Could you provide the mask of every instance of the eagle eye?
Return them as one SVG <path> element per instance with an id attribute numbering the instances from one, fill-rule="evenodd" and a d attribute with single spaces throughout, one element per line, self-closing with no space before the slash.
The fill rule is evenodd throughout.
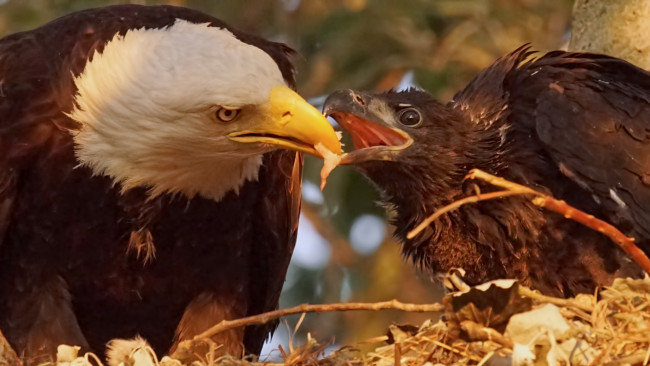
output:
<path id="1" fill-rule="evenodd" d="M 235 119 L 239 114 L 241 110 L 242 109 L 238 109 L 223 107 L 219 107 L 215 112 L 217 119 L 223 122 L 229 122 Z"/>
<path id="2" fill-rule="evenodd" d="M 405 126 L 414 127 L 420 124 L 422 119 L 420 112 L 414 108 L 406 108 L 399 112 L 399 122 Z"/>

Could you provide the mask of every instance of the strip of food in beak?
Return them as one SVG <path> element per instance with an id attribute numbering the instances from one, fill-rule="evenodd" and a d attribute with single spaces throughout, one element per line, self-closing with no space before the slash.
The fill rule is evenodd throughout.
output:
<path id="1" fill-rule="evenodd" d="M 321 179 L 320 189 L 323 190 L 326 184 L 326 180 L 329 175 L 340 163 L 343 158 L 346 154 L 338 155 L 332 152 L 328 149 L 321 143 L 317 143 L 314 147 L 317 152 L 323 157 L 324 163 L 320 173 Z"/>

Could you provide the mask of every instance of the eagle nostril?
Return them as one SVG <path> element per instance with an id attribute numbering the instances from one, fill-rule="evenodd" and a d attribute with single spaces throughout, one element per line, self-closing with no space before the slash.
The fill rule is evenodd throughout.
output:
<path id="1" fill-rule="evenodd" d="M 365 106 L 365 102 L 361 96 L 355 93 L 353 93 L 353 98 L 356 103 L 362 106 Z"/>

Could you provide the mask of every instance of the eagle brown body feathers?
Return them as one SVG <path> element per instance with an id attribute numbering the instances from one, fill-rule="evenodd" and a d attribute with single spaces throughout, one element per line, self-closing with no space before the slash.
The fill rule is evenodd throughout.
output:
<path id="1" fill-rule="evenodd" d="M 87 60 L 117 33 L 136 28 L 161 28 L 170 25 L 178 18 L 230 29 L 241 41 L 263 48 L 276 62 L 289 85 L 294 85 L 288 47 L 238 32 L 214 18 L 192 10 L 172 7 L 115 6 L 72 14 L 33 31 L 14 34 L 0 40 L 0 328 L 18 352 L 29 357 L 52 354 L 59 343 L 76 344 L 100 353 L 109 339 L 144 336 L 159 354 L 166 353 L 174 343 L 191 337 L 223 319 L 240 317 L 275 309 L 296 238 L 300 196 L 301 154 L 281 150 L 265 154 L 258 180 L 245 182 L 238 194 L 231 192 L 218 202 L 198 197 L 188 199 L 180 195 L 163 194 L 151 199 L 145 187 L 124 191 L 108 177 L 95 175 L 75 159 L 73 141 L 69 130 L 77 126 L 65 113 L 72 110 L 75 91 L 73 76 L 81 73 Z M 228 352 L 242 352 L 241 339 L 247 353 L 258 353 L 275 325 L 246 327 L 243 337 L 236 332 L 220 336 Z"/>

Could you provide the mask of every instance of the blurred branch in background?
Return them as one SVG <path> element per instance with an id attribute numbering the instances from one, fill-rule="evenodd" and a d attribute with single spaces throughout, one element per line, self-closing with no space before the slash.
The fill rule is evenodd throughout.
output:
<path id="1" fill-rule="evenodd" d="M 85 8 L 122 3 L 181 5 L 200 9 L 240 28 L 292 46 L 302 55 L 295 60 L 298 67 L 298 90 L 307 97 L 322 96 L 338 88 L 373 89 L 383 90 L 398 85 L 405 75 L 413 75 L 416 84 L 430 91 L 442 100 L 449 99 L 479 71 L 499 56 L 529 41 L 539 51 L 560 48 L 566 41 L 573 0 L 415 0 L 411 1 L 369 0 L 219 0 L 151 0 L 129 1 L 107 0 L 0 0 L 0 35 L 36 27 L 56 17 Z M 288 307 L 303 303 L 323 303 L 343 301 L 379 301 L 395 298 L 405 302 L 430 303 L 440 299 L 441 287 L 429 278 L 422 279 L 412 265 L 403 259 L 384 220 L 385 210 L 375 204 L 377 197 L 375 190 L 350 167 L 340 167 L 333 172 L 322 195 L 313 183 L 318 182 L 322 161 L 307 156 L 305 170 L 305 187 L 317 200 L 305 202 L 298 245 L 282 296 L 281 306 Z M 358 341 L 382 334 L 390 322 L 419 324 L 427 315 L 386 311 L 372 314 L 333 313 L 307 316 L 300 330 L 309 332 L 322 341 L 333 338 L 338 343 Z M 288 335 L 281 326 L 275 342 Z"/>
<path id="2" fill-rule="evenodd" d="M 332 249 L 331 261 L 336 264 L 347 267 L 355 265 L 359 260 L 359 255 L 353 250 L 351 245 L 347 238 L 328 221 L 317 212 L 317 206 L 313 204 L 303 201 L 301 211 L 305 218 L 311 222 L 315 229 L 330 245 Z"/>

